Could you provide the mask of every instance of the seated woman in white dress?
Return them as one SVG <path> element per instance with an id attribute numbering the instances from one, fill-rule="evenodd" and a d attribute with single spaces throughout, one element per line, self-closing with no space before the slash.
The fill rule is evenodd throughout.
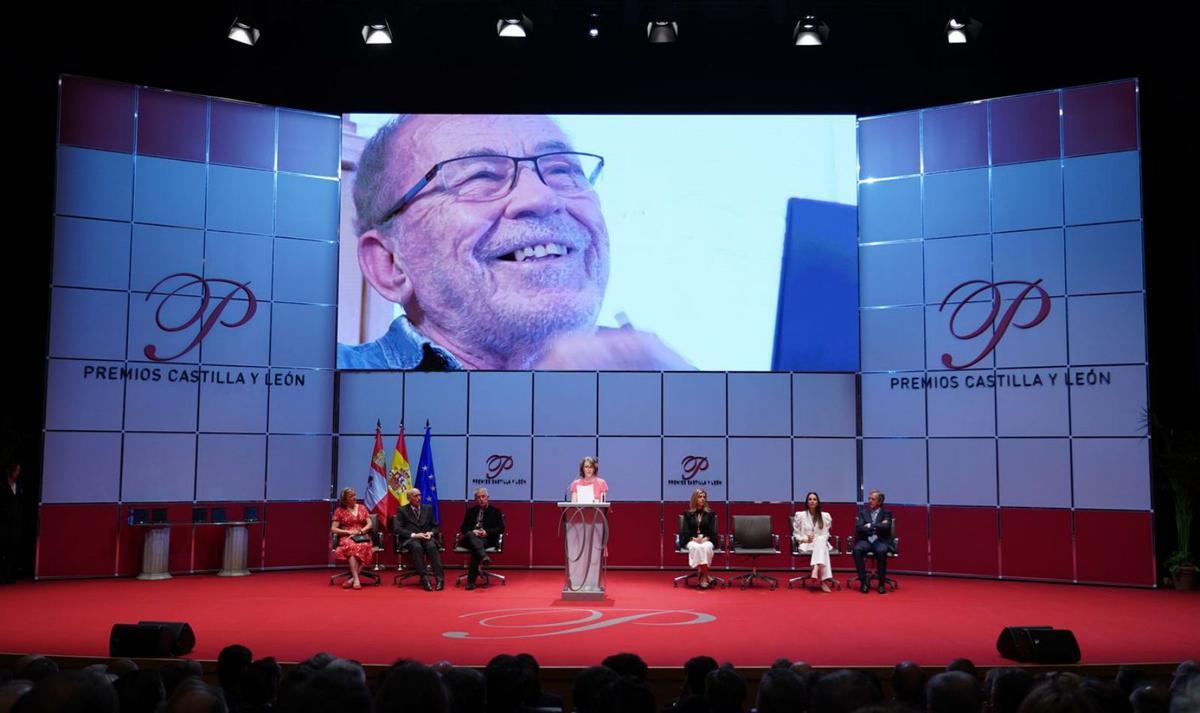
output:
<path id="1" fill-rule="evenodd" d="M 680 541 L 686 544 L 690 567 L 698 570 L 699 588 L 708 589 L 712 582 L 709 571 L 714 555 L 714 542 L 717 538 L 715 513 L 708 506 L 707 493 L 703 488 L 696 488 L 692 494 L 688 511 L 683 514 L 680 531 Z"/>
<path id="2" fill-rule="evenodd" d="M 801 553 L 811 553 L 810 562 L 813 568 L 812 577 L 821 582 L 821 590 L 827 592 L 832 591 L 828 583 L 833 579 L 829 553 L 830 549 L 829 538 L 832 519 L 830 514 L 822 511 L 818 494 L 810 491 L 806 497 L 806 506 L 804 510 L 795 513 L 793 517 L 793 537 Z"/>

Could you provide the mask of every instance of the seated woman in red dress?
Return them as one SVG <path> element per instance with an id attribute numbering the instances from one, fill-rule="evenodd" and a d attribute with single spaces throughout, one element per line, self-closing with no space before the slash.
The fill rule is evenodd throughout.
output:
<path id="1" fill-rule="evenodd" d="M 338 544 L 335 553 L 335 558 L 340 561 L 348 560 L 352 577 L 343 584 L 344 588 L 362 589 L 358 574 L 363 566 L 370 565 L 373 559 L 373 545 L 369 538 L 366 542 L 355 542 L 352 538 L 356 535 L 366 535 L 371 530 L 371 522 L 367 508 L 357 502 L 356 492 L 353 488 L 347 487 L 342 490 L 338 500 L 338 505 L 333 514 L 331 532 L 339 536 Z"/>

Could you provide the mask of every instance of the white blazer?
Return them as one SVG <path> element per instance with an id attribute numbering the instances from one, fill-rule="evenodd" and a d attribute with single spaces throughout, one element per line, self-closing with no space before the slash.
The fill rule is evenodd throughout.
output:
<path id="1" fill-rule="evenodd" d="M 819 529 L 815 528 L 812 518 L 807 509 L 795 513 L 792 520 L 793 532 L 793 539 L 801 543 L 799 547 L 801 551 L 810 551 L 814 543 L 822 539 L 828 541 L 832 520 L 831 515 L 827 512 L 822 512 L 823 527 Z M 805 542 L 809 536 L 813 536 L 813 542 Z"/>

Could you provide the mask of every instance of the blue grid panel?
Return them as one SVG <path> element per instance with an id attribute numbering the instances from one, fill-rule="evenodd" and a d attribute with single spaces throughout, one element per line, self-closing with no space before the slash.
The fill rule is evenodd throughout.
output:
<path id="1" fill-rule="evenodd" d="M 499 501 L 529 501 L 532 496 L 532 439 L 526 436 L 470 436 L 468 440 L 465 490 L 473 492 L 477 487 L 488 487 L 490 498 Z M 513 459 L 510 469 L 497 472 L 489 469 L 495 455 Z"/>
<path id="2" fill-rule="evenodd" d="M 336 241 L 339 224 L 340 199 L 338 181 L 283 173 L 278 173 L 278 202 L 276 210 L 276 235 L 327 241 Z"/>
<path id="3" fill-rule="evenodd" d="M 915 437 L 924 436 L 926 432 L 925 409 L 925 395 L 923 389 L 901 388 L 899 380 L 906 379 L 920 380 L 926 375 L 922 372 L 888 374 L 863 374 L 862 379 L 862 434 L 869 437 Z M 898 382 L 895 388 L 891 385 L 894 379 Z"/>
<path id="4" fill-rule="evenodd" d="M 271 303 L 259 300 L 255 303 L 255 314 L 247 323 L 235 328 L 228 328 L 218 322 L 201 343 L 199 352 L 204 364 L 213 365 L 266 366 L 269 360 L 271 314 L 273 307 Z M 242 319 L 248 306 L 247 300 L 230 300 L 222 312 L 222 319 L 236 323 Z M 220 299 L 212 299 L 208 315 L 219 305 Z M 218 285 L 223 290 L 229 287 Z"/>
<path id="5" fill-rule="evenodd" d="M 991 374 L 991 370 L 968 370 L 951 373 L 933 373 L 927 374 L 935 381 L 926 390 L 929 436 L 992 436 L 996 433 L 995 412 L 995 390 L 987 387 L 967 387 L 967 377 L 977 380 Z"/>
<path id="6" fill-rule="evenodd" d="M 1063 298 L 1050 298 L 1050 310 L 1042 322 L 1027 329 L 1021 329 L 1016 324 L 1029 324 L 1036 316 L 1040 308 L 1039 300 L 1035 297 L 1029 297 L 1017 309 L 1014 318 L 996 347 L 996 362 L 999 367 L 1025 367 L 1062 365 L 1067 363 L 1066 302 Z M 1012 300 L 1006 300 L 1002 302 L 1001 316 L 1011 308 Z"/>
<path id="7" fill-rule="evenodd" d="M 332 465 L 332 438 L 326 435 L 280 435 L 272 434 L 268 436 L 266 479 L 266 498 L 271 501 L 288 500 L 297 501 L 326 499 L 336 495 L 331 493 L 330 476 Z"/>
<path id="8" fill-rule="evenodd" d="M 332 306 L 299 305 L 275 302 L 273 310 L 271 348 L 271 364 L 276 367 L 298 367 L 333 368 L 335 362 L 336 308 Z"/>
<path id="9" fill-rule="evenodd" d="M 929 495 L 931 504 L 977 506 L 994 506 L 997 502 L 997 461 L 995 440 L 991 438 L 981 439 L 956 438 L 952 439 L 935 439 L 929 439 Z"/>
<path id="10" fill-rule="evenodd" d="M 731 499 L 726 454 L 726 442 L 724 438 L 664 438 L 662 446 L 662 482 L 661 499 L 667 502 L 687 502 L 696 487 L 705 488 L 712 502 L 719 502 Z M 708 467 L 697 471 L 690 478 L 684 469 L 686 459 L 704 459 Z M 659 499 L 648 492 L 645 500 Z"/>
<path id="11" fill-rule="evenodd" d="M 856 427 L 858 405 L 855 374 L 792 374 L 793 436 L 835 436 L 852 437 L 856 435 Z"/>
<path id="12" fill-rule="evenodd" d="M 124 221 L 131 220 L 133 195 L 133 161 L 131 155 L 63 146 L 59 146 L 58 151 L 56 198 L 56 213 L 61 214 Z"/>
<path id="13" fill-rule="evenodd" d="M 1137 291 L 1143 290 L 1142 235 L 1142 226 L 1140 222 L 1126 222 L 1067 228 L 1066 245 L 1067 285 L 1071 294 Z"/>
<path id="14" fill-rule="evenodd" d="M 990 228 L 989 210 L 988 169 L 973 169 L 924 176 L 924 236 L 929 237 L 945 237 L 988 233 Z"/>
<path id="15" fill-rule="evenodd" d="M 273 232 L 274 219 L 274 172 L 214 165 L 210 165 L 207 201 L 207 227 L 212 230 L 269 235 Z"/>
<path id="16" fill-rule="evenodd" d="M 284 370 L 274 369 L 270 374 L 271 381 L 268 416 L 268 430 L 273 433 L 325 434 L 332 432 L 332 411 L 330 406 L 333 402 L 335 372 L 331 370 Z M 290 374 L 294 380 L 291 386 L 287 385 L 287 378 Z M 303 378 L 304 385 L 298 383 L 298 378 Z"/>
<path id="17" fill-rule="evenodd" d="M 860 310 L 860 321 L 863 371 L 916 370 L 924 367 L 924 307 L 914 306 L 876 310 Z"/>
<path id="18" fill-rule="evenodd" d="M 791 434 L 791 395 L 788 374 L 759 374 L 729 373 L 728 378 L 729 422 L 728 431 L 730 435 L 761 436 L 785 436 Z"/>
<path id="19" fill-rule="evenodd" d="M 125 290 L 129 285 L 129 270 L 131 231 L 129 223 L 62 217 L 57 217 L 55 224 L 53 284 L 57 286 Z"/>
<path id="20" fill-rule="evenodd" d="M 1061 438 L 1043 438 L 1031 439 L 1006 438 L 998 440 L 999 489 L 1000 506 L 1071 508 L 1071 477 L 1070 440 Z"/>
<path id="21" fill-rule="evenodd" d="M 791 468 L 792 464 L 791 439 L 783 438 L 729 438 L 728 445 L 729 500 L 741 502 L 790 502 L 792 498 Z"/>
<path id="22" fill-rule="evenodd" d="M 976 280 L 990 281 L 992 272 L 992 248 L 990 236 L 984 235 L 938 240 L 923 240 L 925 280 L 924 296 L 927 304 L 939 304 L 957 287 L 963 283 Z M 975 290 L 970 287 L 963 287 L 954 294 L 953 300 L 960 300 Z M 986 292 L 972 299 L 977 301 L 990 299 L 990 295 Z"/>
<path id="23" fill-rule="evenodd" d="M 124 386 L 123 381 L 84 377 L 85 368 L 102 369 L 106 375 L 110 368 L 123 368 L 124 362 L 79 361 L 50 359 L 48 365 L 46 403 L 46 429 L 95 430 L 121 430 L 124 396 Z"/>
<path id="24" fill-rule="evenodd" d="M 195 431 L 197 426 L 197 408 L 199 385 L 191 382 L 171 381 L 169 367 L 159 364 L 130 362 L 128 367 L 139 370 L 156 369 L 161 376 L 160 381 L 133 380 L 127 381 L 125 387 L 125 428 L 134 431 L 162 431 L 166 432 Z"/>
<path id="25" fill-rule="evenodd" d="M 1040 286 L 1051 295 L 1065 295 L 1064 239 L 1062 228 L 999 234 L 993 236 L 993 268 L 995 281 L 1017 280 L 1027 282 L 1041 280 Z"/>
<path id="26" fill-rule="evenodd" d="M 823 502 L 856 502 L 858 498 L 858 479 L 857 445 L 855 439 L 845 438 L 838 439 L 824 438 L 798 438 L 793 440 L 793 493 L 795 499 L 804 498 L 807 492 L 817 492 Z M 837 523 L 839 530 L 846 523 Z"/>
<path id="27" fill-rule="evenodd" d="M 336 484 L 332 496 L 336 498 L 344 487 L 353 487 L 360 496 L 366 492 L 367 478 L 371 470 L 371 461 L 374 443 L 374 436 L 360 435 L 338 435 L 337 440 Z M 385 458 L 390 465 L 391 452 L 395 439 L 394 433 L 390 438 L 385 433 L 384 437 Z M 409 455 L 416 463 L 416 455 L 410 451 Z"/>
<path id="28" fill-rule="evenodd" d="M 337 304 L 338 257 L 336 244 L 277 238 L 275 242 L 274 273 L 274 299 L 284 301 L 323 304 Z"/>
<path id="29" fill-rule="evenodd" d="M 926 323 L 926 368 L 932 370 L 945 370 L 949 368 L 986 368 L 994 365 L 994 352 L 982 355 L 992 337 L 992 327 L 986 328 L 977 336 L 966 339 L 962 338 L 973 333 L 988 322 L 992 307 L 990 303 L 971 302 L 959 307 L 957 303 L 951 302 L 941 309 L 937 306 L 925 307 Z M 951 358 L 950 367 L 946 366 L 943 361 L 947 354 Z"/>
<path id="30" fill-rule="evenodd" d="M 205 263 L 203 236 L 201 231 L 184 228 L 134 224 L 132 229 L 131 290 L 145 292 L 154 290 L 156 294 L 172 293 L 193 278 L 174 277 L 155 289 L 165 278 L 180 273 L 200 275 Z M 198 283 L 179 289 L 178 295 L 201 295 L 202 289 Z"/>
<path id="31" fill-rule="evenodd" d="M 697 436 L 726 434 L 726 373 L 695 373 L 677 372 L 663 374 L 663 434 Z"/>
<path id="32" fill-rule="evenodd" d="M 917 238 L 922 236 L 921 186 L 919 177 L 907 178 L 859 184 L 859 218 L 860 242 L 876 242 Z"/>
<path id="33" fill-rule="evenodd" d="M 540 435 L 594 435 L 597 431 L 597 374 L 585 372 L 534 372 L 534 433 Z"/>
<path id="34" fill-rule="evenodd" d="M 923 260 L 921 243 L 917 241 L 887 245 L 872 245 L 862 246 L 859 251 L 860 307 L 919 304 L 923 302 Z"/>
<path id="35" fill-rule="evenodd" d="M 403 374 L 399 372 L 372 372 L 342 371 L 338 373 L 338 431 L 343 434 L 369 434 L 374 432 L 377 421 L 388 431 L 397 430 L 402 418 L 404 398 Z M 411 427 L 419 425 L 412 422 Z"/>
<path id="36" fill-rule="evenodd" d="M 610 486 L 610 500 L 644 502 L 656 502 L 662 499 L 668 499 L 660 479 L 663 466 L 662 454 L 663 448 L 661 439 L 656 438 L 634 437 L 599 437 L 598 442 L 598 451 L 596 455 L 600 464 L 600 474 Z M 573 479 L 578 477 L 578 462 L 571 472 L 563 475 L 558 487 L 565 490 Z M 712 501 L 724 500 L 725 489 L 723 485 L 709 491 Z M 721 469 L 723 473 L 724 467 L 722 458 Z"/>
<path id="37" fill-rule="evenodd" d="M 284 171 L 334 177 L 338 175 L 341 144 L 341 121 L 339 116 L 319 115 L 280 109 L 278 115 L 279 130 L 278 153 L 278 169 Z"/>
<path id="38" fill-rule="evenodd" d="M 586 456 L 595 456 L 597 451 L 597 441 L 595 436 L 576 436 L 572 437 L 538 437 L 533 439 L 533 500 L 543 502 L 558 502 L 564 499 L 568 486 L 577 476 L 579 462 Z M 628 472 L 636 474 L 637 470 L 630 471 L 622 470 L 622 464 L 605 459 L 603 465 L 606 476 L 611 467 L 613 473 L 622 474 Z M 657 439 L 653 439 L 655 447 L 652 463 L 658 464 Z"/>
<path id="39" fill-rule="evenodd" d="M 926 439 L 869 439 L 863 439 L 863 492 L 876 488 L 884 493 L 889 504 L 905 504 L 926 505 L 928 501 L 926 454 Z"/>
<path id="40" fill-rule="evenodd" d="M 218 373 L 246 373 L 246 384 L 200 383 L 199 429 L 205 432 L 261 433 L 267 431 L 267 390 L 261 383 L 253 384 L 245 370 L 216 367 L 212 370 Z"/>
<path id="41" fill-rule="evenodd" d="M 185 227 L 204 228 L 205 219 L 206 165 L 194 162 L 139 156 L 136 160 L 133 219 L 138 222 Z"/>
<path id="42" fill-rule="evenodd" d="M 469 432 L 473 434 L 500 435 L 530 435 L 532 427 L 532 376 L 530 372 L 476 372 L 469 374 Z"/>
<path id="43" fill-rule="evenodd" d="M 1055 160 L 999 166 L 992 169 L 992 229 L 997 232 L 1056 227 L 1063 225 L 1063 184 L 1062 171 L 1059 161 Z"/>
<path id="44" fill-rule="evenodd" d="M 1119 294 L 1072 297 L 1068 299 L 1068 332 L 1071 361 L 1072 365 L 1087 364 L 1145 363 L 1145 348 L 1144 299 L 1142 294 Z"/>
<path id="45" fill-rule="evenodd" d="M 273 241 L 270 237 L 245 234 L 207 231 L 205 235 L 205 259 L 204 274 L 207 278 L 230 280 L 245 284 L 258 300 L 269 300 L 273 298 L 272 285 L 275 268 L 273 264 Z M 228 285 L 220 285 L 223 294 L 227 294 Z"/>
<path id="46" fill-rule="evenodd" d="M 1138 152 L 1126 152 L 1065 159 L 1064 164 L 1064 199 L 1067 225 L 1134 220 L 1141 219 L 1140 169 Z"/>
<path id="47" fill-rule="evenodd" d="M 1067 436 L 1069 428 L 1068 393 L 1060 373 L 1056 384 L 1048 383 L 1045 369 L 1012 369 L 997 371 L 998 375 L 1006 374 L 1023 381 L 1027 378 L 1032 381 L 1035 375 L 1042 375 L 1043 386 L 1021 387 L 996 387 L 997 412 L 997 436 Z"/>
<path id="48" fill-rule="evenodd" d="M 126 433 L 124 437 L 121 494 L 120 500 L 127 503 L 136 502 L 189 502 L 193 500 L 196 447 L 196 435 L 191 433 L 183 434 L 160 434 Z"/>
<path id="49" fill-rule="evenodd" d="M 607 435 L 660 435 L 662 428 L 662 375 L 655 373 L 599 373 L 599 433 Z"/>
<path id="50" fill-rule="evenodd" d="M 127 294 L 122 292 L 110 292 L 55 287 L 52 291 L 49 344 L 49 357 L 74 357 L 92 359 L 123 359 L 125 353 Z"/>
<path id="51" fill-rule="evenodd" d="M 81 433 L 48 431 L 45 435 L 41 503 L 111 503 L 118 501 L 121 464 L 121 433 Z"/>
<path id="52" fill-rule="evenodd" d="M 405 374 L 405 421 L 411 433 L 418 434 L 423 423 L 429 422 L 435 434 L 465 434 L 467 430 L 467 376 L 466 372 L 434 373 L 410 373 Z M 416 453 L 409 453 L 415 459 Z"/>
<path id="53" fill-rule="evenodd" d="M 1151 510 L 1149 459 L 1149 441 L 1145 438 L 1104 439 L 1100 438 L 1078 438 L 1071 441 L 1073 464 L 1074 506 L 1081 509 Z"/>
<path id="54" fill-rule="evenodd" d="M 1144 366 L 1102 367 L 1097 370 L 1111 374 L 1111 384 L 1075 385 L 1070 386 L 1071 416 L 1071 433 L 1075 436 L 1142 436 L 1147 432 L 1143 418 L 1147 408 L 1147 392 L 1146 369 Z"/>
<path id="55" fill-rule="evenodd" d="M 266 456 L 267 436 L 262 434 L 248 435 L 227 435 L 199 434 L 196 479 L 196 501 L 254 501 L 263 499 L 265 495 Z"/>

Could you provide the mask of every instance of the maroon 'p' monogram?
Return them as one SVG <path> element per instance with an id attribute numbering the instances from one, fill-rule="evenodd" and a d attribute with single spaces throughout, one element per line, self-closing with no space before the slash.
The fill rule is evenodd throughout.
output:
<path id="1" fill-rule="evenodd" d="M 487 460 L 487 473 L 484 479 L 493 480 L 501 475 L 504 471 L 512 469 L 514 465 L 514 459 L 510 455 L 492 454 Z"/>
<path id="2" fill-rule="evenodd" d="M 701 472 L 709 469 L 709 461 L 707 457 L 690 455 L 683 458 L 681 462 L 681 467 L 683 471 L 682 480 L 689 481 L 693 479 Z"/>
<path id="3" fill-rule="evenodd" d="M 974 285 L 979 286 L 969 293 L 959 302 L 950 315 L 949 328 L 952 335 L 961 340 L 973 339 L 995 326 L 990 339 L 981 352 L 970 361 L 962 364 L 954 364 L 950 353 L 942 353 L 941 361 L 944 366 L 951 369 L 965 369 L 979 362 L 993 351 L 1011 325 L 1019 329 L 1029 329 L 1038 325 L 1048 316 L 1051 306 L 1049 295 L 1041 285 L 1042 278 L 1032 282 L 1013 280 L 990 282 L 982 280 L 973 280 L 961 283 L 950 290 L 939 307 L 939 312 L 943 311 L 949 301 L 959 290 Z M 966 334 L 958 334 L 955 324 L 960 312 L 974 297 L 991 290 L 991 308 L 987 316 L 978 327 Z M 1040 304 L 1037 313 L 1027 322 L 1014 322 L 1015 315 L 1022 304 L 1035 291 Z M 1023 289 L 1001 316 L 1002 299 L 999 287 L 1004 285 L 1024 285 Z"/>
<path id="4" fill-rule="evenodd" d="M 218 322 L 225 327 L 234 328 L 244 325 L 254 317 L 257 309 L 257 299 L 249 287 L 249 282 L 244 283 L 220 278 L 205 278 L 192 273 L 177 273 L 165 277 L 156 284 L 146 296 L 146 302 L 159 287 L 168 281 L 177 278 L 185 278 L 183 282 L 163 296 L 155 312 L 155 321 L 159 329 L 169 333 L 181 332 L 191 327 L 203 318 L 197 333 L 190 343 L 179 353 L 162 357 L 154 344 L 147 344 L 142 351 L 150 361 L 164 362 L 179 358 L 199 345 Z M 183 290 L 195 284 L 201 285 L 200 303 L 195 312 L 183 323 L 175 325 L 164 324 L 163 311 L 167 304 Z M 246 300 L 244 314 L 236 321 L 221 320 L 221 315 L 238 293 L 245 295 Z M 220 298 L 208 316 L 204 317 L 213 296 L 211 287 L 214 283 L 232 286 L 226 295 Z"/>

